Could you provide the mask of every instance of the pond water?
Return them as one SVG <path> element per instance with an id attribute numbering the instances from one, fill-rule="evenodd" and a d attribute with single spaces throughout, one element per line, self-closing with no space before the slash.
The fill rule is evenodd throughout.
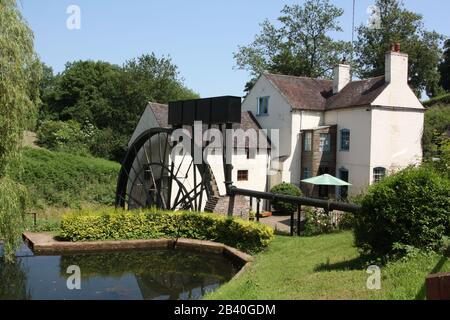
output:
<path id="1" fill-rule="evenodd" d="M 163 300 L 183 300 L 200 299 L 208 292 L 212 291 L 232 278 L 238 270 L 238 266 L 233 265 L 230 261 L 221 255 L 205 254 L 187 251 L 173 250 L 123 251 L 86 254 L 51 256 L 34 256 L 30 250 L 24 247 L 18 252 L 17 262 L 13 264 L 4 264 L 0 257 L 0 299 L 81 299 L 124 300 L 128 299 Z M 78 266 L 81 274 L 81 289 L 68 290 L 67 281 L 73 284 L 73 277 L 69 279 L 74 273 L 67 273 L 69 266 Z"/>

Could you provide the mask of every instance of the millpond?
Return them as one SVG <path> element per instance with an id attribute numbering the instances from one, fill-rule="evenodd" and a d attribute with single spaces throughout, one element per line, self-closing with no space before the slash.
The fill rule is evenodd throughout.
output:
<path id="1" fill-rule="evenodd" d="M 5 264 L 0 256 L 0 299 L 32 299 L 39 300 L 43 299 L 58 300 L 68 299 L 107 300 L 186 300 L 201 299 L 205 294 L 214 290 L 234 276 L 241 266 L 235 265 L 223 255 L 196 252 L 192 251 L 167 249 L 161 250 L 139 250 L 117 251 L 49 256 L 36 255 L 24 245 L 17 253 L 16 263 Z"/>

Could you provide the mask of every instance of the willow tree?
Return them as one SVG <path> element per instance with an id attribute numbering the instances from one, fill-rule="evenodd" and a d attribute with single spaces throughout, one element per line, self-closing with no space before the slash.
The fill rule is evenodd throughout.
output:
<path id="1" fill-rule="evenodd" d="M 30 127 L 35 115 L 39 99 L 39 85 L 41 70 L 40 65 L 34 52 L 32 31 L 27 25 L 18 9 L 15 0 L 0 0 L 0 238 L 4 243 L 4 255 L 6 261 L 12 261 L 14 257 L 14 250 L 20 242 L 20 234 L 23 225 L 26 193 L 23 187 L 17 184 L 8 177 L 13 170 L 20 170 L 20 148 L 24 130 Z"/>

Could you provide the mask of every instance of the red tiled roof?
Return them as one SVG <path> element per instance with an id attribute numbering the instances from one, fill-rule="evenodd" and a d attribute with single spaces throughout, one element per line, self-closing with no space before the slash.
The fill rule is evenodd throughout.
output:
<path id="1" fill-rule="evenodd" d="M 351 82 L 338 93 L 333 95 L 333 81 L 291 76 L 270 74 L 264 74 L 269 80 L 281 93 L 287 100 L 293 109 L 302 110 L 313 110 L 322 111 L 357 106 L 367 105 L 373 102 L 387 86 L 384 76 Z"/>
<path id="2" fill-rule="evenodd" d="M 385 76 L 379 76 L 381 77 L 372 78 L 359 81 L 355 81 L 350 83 L 342 89 L 339 93 L 334 95 L 327 100 L 326 105 L 326 110 L 329 110 L 343 108 L 354 106 L 362 106 L 371 104 L 382 92 L 388 85 L 385 81 Z"/>
<path id="3" fill-rule="evenodd" d="M 333 81 L 291 76 L 270 74 L 264 74 L 274 86 L 276 86 L 294 109 L 305 110 L 324 110 L 327 98 L 332 96 L 333 88 Z"/>

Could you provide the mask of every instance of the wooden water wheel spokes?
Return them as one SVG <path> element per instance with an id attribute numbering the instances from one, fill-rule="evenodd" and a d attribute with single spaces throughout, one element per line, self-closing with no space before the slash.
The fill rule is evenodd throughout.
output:
<path id="1" fill-rule="evenodd" d="M 116 195 L 116 206 L 131 210 L 133 209 L 154 207 L 169 210 L 182 210 L 201 211 L 207 201 L 211 196 L 211 178 L 206 164 L 194 164 L 193 157 L 185 152 L 180 154 L 176 143 L 171 140 L 172 129 L 164 128 L 153 128 L 142 133 L 129 148 L 122 165 L 118 181 Z"/>

